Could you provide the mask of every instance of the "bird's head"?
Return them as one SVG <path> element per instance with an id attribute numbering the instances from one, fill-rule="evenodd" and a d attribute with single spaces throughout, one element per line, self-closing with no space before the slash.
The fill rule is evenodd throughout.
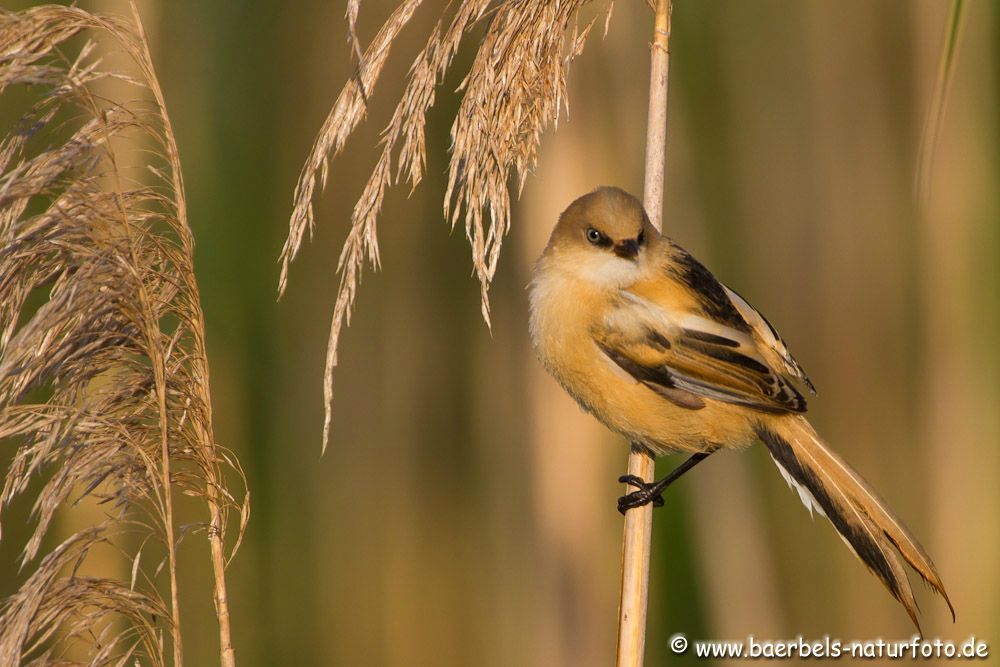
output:
<path id="1" fill-rule="evenodd" d="M 633 196 L 616 187 L 603 187 L 577 199 L 561 214 L 545 252 L 562 265 L 564 269 L 572 271 L 581 277 L 604 287 L 620 287 L 635 281 L 639 276 L 650 247 L 659 241 L 659 234 L 649 221 L 640 202 Z"/>

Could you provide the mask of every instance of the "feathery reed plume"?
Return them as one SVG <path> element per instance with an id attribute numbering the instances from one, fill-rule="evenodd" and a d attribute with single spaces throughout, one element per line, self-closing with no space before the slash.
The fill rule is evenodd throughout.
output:
<path id="1" fill-rule="evenodd" d="M 403 95 L 383 135 L 381 153 L 352 214 L 350 230 L 339 258 L 340 283 L 330 331 L 324 377 L 325 415 L 322 449 L 328 444 L 331 419 L 332 373 L 337 363 L 337 347 L 341 328 L 349 319 L 366 258 L 378 267 L 377 220 L 387 188 L 405 177 L 414 189 L 422 178 L 425 165 L 425 116 L 434 101 L 435 89 L 449 69 L 465 35 L 481 24 L 485 33 L 468 73 L 459 89 L 463 95 L 451 132 L 453 142 L 443 216 L 453 226 L 463 217 L 476 275 L 481 285 L 482 316 L 489 322 L 488 288 L 494 276 L 504 236 L 510 225 L 509 183 L 515 175 L 520 186 L 535 163 L 542 132 L 557 121 L 561 108 L 567 108 L 566 75 L 570 63 L 582 50 L 593 21 L 581 30 L 576 27 L 577 14 L 589 0 L 556 0 L 518 1 L 464 0 L 440 18 L 411 67 Z M 299 251 L 305 231 L 314 227 L 313 200 L 317 185 L 325 185 L 329 159 L 337 156 L 362 119 L 394 41 L 422 1 L 404 0 L 390 16 L 362 55 L 354 29 L 360 3 L 348 2 L 347 16 L 349 37 L 358 58 L 356 74 L 346 83 L 320 131 L 297 183 L 288 237 L 281 254 L 280 296 L 287 286 L 289 265 Z M 398 150 L 394 174 L 392 156 Z"/>
<path id="2" fill-rule="evenodd" d="M 183 663 L 177 583 L 177 545 L 182 531 L 175 518 L 174 492 L 204 499 L 208 510 L 207 535 L 210 544 L 224 665 L 234 665 L 223 568 L 242 536 L 249 510 L 247 493 L 239 500 L 226 487 L 225 469 L 243 477 L 235 460 L 214 442 L 203 319 L 192 263 L 193 241 L 188 227 L 176 145 L 140 25 L 70 7 L 47 6 L 14 13 L 0 9 L 0 97 L 9 108 L 24 108 L 20 123 L 2 130 L 0 141 L 0 440 L 17 446 L 0 494 L 0 518 L 17 496 L 33 495 L 34 530 L 21 555 L 21 566 L 34 568 L 21 589 L 0 605 L 0 664 L 61 664 L 85 651 L 87 664 L 165 663 L 169 651 L 176 667 Z M 88 497 L 104 510 L 103 520 L 66 540 L 36 563 L 57 514 Z M 96 548 L 117 556 L 131 580 L 81 575 Z M 239 520 L 227 551 L 226 533 L 234 511 Z M 122 68 L 105 68 L 103 60 L 129 56 Z"/>

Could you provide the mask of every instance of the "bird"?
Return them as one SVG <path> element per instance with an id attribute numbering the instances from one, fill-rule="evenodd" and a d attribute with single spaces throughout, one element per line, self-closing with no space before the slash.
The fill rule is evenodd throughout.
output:
<path id="1" fill-rule="evenodd" d="M 717 279 L 704 265 L 652 225 L 640 201 L 618 187 L 602 187 L 573 201 L 560 216 L 533 270 L 529 288 L 529 330 L 532 346 L 542 365 L 580 405 L 612 431 L 653 454 L 684 453 L 690 457 L 664 479 L 652 484 L 629 474 L 619 480 L 637 489 L 618 500 L 621 513 L 648 503 L 660 506 L 664 488 L 716 451 L 741 449 L 762 441 L 781 474 L 809 510 L 827 518 L 851 550 L 902 605 L 919 632 L 917 605 L 903 564 L 904 560 L 947 603 L 954 622 L 955 611 L 931 557 L 867 482 L 828 447 L 806 419 L 807 402 L 797 384 L 815 395 L 815 388 L 772 324 L 742 297 Z"/>

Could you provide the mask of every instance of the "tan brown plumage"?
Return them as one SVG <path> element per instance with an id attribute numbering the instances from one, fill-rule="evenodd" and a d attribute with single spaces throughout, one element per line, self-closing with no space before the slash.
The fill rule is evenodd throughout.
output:
<path id="1" fill-rule="evenodd" d="M 795 384 L 796 380 L 812 391 L 812 383 L 769 322 L 739 295 L 722 284 L 691 255 L 652 228 L 638 200 L 618 188 L 603 188 L 575 200 L 561 216 L 534 270 L 531 288 L 531 337 L 538 356 L 547 369 L 579 403 L 612 430 L 654 452 L 711 452 L 721 448 L 742 448 L 762 439 L 786 480 L 797 489 L 805 506 L 826 516 L 851 549 L 901 603 L 919 630 L 915 600 L 902 563 L 907 562 L 953 609 L 935 567 L 928 554 L 868 485 L 823 443 L 803 415 L 808 405 Z"/>

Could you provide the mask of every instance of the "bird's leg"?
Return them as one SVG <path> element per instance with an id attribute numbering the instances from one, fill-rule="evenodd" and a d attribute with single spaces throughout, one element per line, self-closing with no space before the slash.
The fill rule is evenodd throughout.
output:
<path id="1" fill-rule="evenodd" d="M 618 510 L 624 515 L 626 510 L 652 503 L 655 508 L 665 504 L 661 494 L 667 487 L 700 462 L 709 456 L 713 452 L 709 451 L 693 454 L 664 478 L 656 482 L 648 483 L 633 475 L 622 475 L 617 481 L 636 487 L 638 490 L 618 498 Z"/>

